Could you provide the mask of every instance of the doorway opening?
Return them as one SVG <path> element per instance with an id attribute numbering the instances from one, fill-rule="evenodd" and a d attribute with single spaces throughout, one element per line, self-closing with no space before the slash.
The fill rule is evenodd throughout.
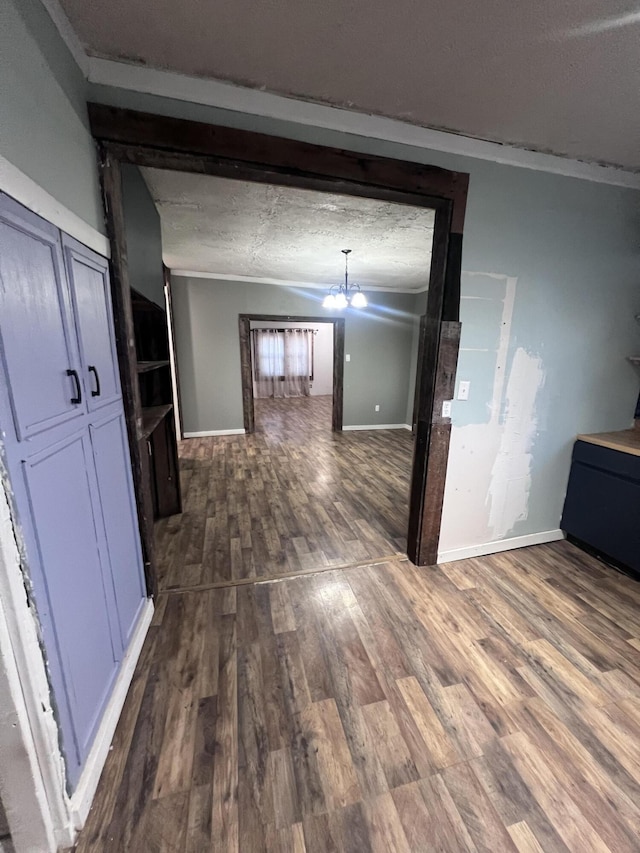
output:
<path id="1" fill-rule="evenodd" d="M 256 315 L 240 314 L 239 319 L 239 334 L 244 430 L 251 434 L 258 428 L 265 429 L 271 418 L 281 423 L 284 417 L 297 413 L 293 420 L 313 429 L 327 427 L 334 432 L 341 431 L 343 425 L 345 318 L 307 317 L 291 315 Z M 287 367 L 286 351 L 291 351 L 294 361 Z M 302 351 L 302 361 L 297 359 Z"/>
<path id="2" fill-rule="evenodd" d="M 410 483 L 407 555 L 417 566 L 436 562 L 449 444 L 450 420 L 442 414 L 442 402 L 451 398 L 459 345 L 459 317 L 462 235 L 469 175 L 430 166 L 373 156 L 234 129 L 99 105 L 89 104 L 91 129 L 99 145 L 107 227 L 112 244 L 112 279 L 123 383 L 133 384 L 132 355 L 127 342 L 132 339 L 132 318 L 126 302 L 130 289 L 122 211 L 121 164 L 232 178 L 264 184 L 311 189 L 428 208 L 435 212 L 432 260 L 423 326 L 417 350 L 420 360 L 417 366 L 419 388 L 415 413 L 415 442 Z M 144 452 L 135 428 L 141 416 L 134 396 L 125 390 L 125 400 L 129 406 L 130 445 L 142 522 L 145 513 L 141 457 Z M 150 535 L 148 525 L 141 524 L 146 545 Z"/>
<path id="3" fill-rule="evenodd" d="M 126 191 L 135 170 L 141 194 L 136 210 L 144 208 L 157 226 L 147 243 L 160 246 L 175 326 L 167 316 L 180 403 L 183 442 L 177 449 L 182 474 L 184 517 L 159 519 L 157 526 L 159 589 L 181 589 L 345 564 L 406 554 L 412 450 L 412 417 L 420 316 L 426 304 L 435 218 L 430 207 L 188 173 L 128 166 L 122 171 Z M 342 245 L 353 246 L 349 279 L 344 268 Z M 341 285 L 347 293 L 340 308 L 330 296 Z M 129 266 L 143 279 L 130 251 Z"/>
<path id="4" fill-rule="evenodd" d="M 256 429 L 266 434 L 288 431 L 303 432 L 310 437 L 317 433 L 331 431 L 334 394 L 334 379 L 333 322 L 283 322 L 264 320 L 250 322 L 252 373 L 252 388 L 254 404 L 254 417 Z"/>

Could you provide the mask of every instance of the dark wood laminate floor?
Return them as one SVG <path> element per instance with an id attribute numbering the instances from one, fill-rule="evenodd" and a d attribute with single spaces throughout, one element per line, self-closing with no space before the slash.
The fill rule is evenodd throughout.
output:
<path id="1" fill-rule="evenodd" d="M 413 442 L 409 430 L 331 432 L 331 397 L 308 397 L 256 401 L 256 433 L 249 436 L 227 436 L 189 439 L 179 444 L 184 513 L 158 523 L 159 580 L 161 589 L 184 588 L 354 563 L 405 552 L 408 517 L 408 494 Z"/>
<path id="2" fill-rule="evenodd" d="M 401 561 L 201 592 L 169 593 L 161 596 L 78 852 L 279 853 L 477 851 L 613 852 L 640 850 L 640 586 L 563 542 L 423 570 Z"/>

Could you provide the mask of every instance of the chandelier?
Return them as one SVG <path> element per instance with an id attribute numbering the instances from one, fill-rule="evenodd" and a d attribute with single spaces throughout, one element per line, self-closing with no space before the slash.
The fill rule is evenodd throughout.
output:
<path id="1" fill-rule="evenodd" d="M 363 308 L 367 307 L 367 300 L 359 285 L 354 283 L 349 283 L 348 276 L 348 257 L 352 250 L 343 248 L 342 252 L 345 256 L 345 277 L 344 284 L 333 285 L 330 289 L 323 302 L 323 307 L 329 309 L 344 309 L 350 305 L 355 308 Z"/>

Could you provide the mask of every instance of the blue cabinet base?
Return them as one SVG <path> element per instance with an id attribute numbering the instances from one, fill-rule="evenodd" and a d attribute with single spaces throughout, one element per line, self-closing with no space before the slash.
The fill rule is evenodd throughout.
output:
<path id="1" fill-rule="evenodd" d="M 608 563 L 636 577 L 640 577 L 640 457 L 578 440 L 574 447 L 572 464 L 561 524 L 562 528 L 571 540 L 589 549 Z"/>
<path id="2" fill-rule="evenodd" d="M 587 543 L 568 533 L 566 537 L 568 541 L 586 553 L 618 571 L 639 581 L 640 581 L 640 571 L 637 571 L 612 557 L 593 547 Z"/>

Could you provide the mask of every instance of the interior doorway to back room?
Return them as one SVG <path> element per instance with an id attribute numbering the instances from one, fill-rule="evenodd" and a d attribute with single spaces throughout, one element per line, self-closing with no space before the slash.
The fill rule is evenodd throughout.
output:
<path id="1" fill-rule="evenodd" d="M 178 452 L 183 498 L 183 515 L 160 520 L 157 529 L 159 585 L 164 590 L 189 589 L 281 576 L 390 558 L 406 554 L 410 487 L 414 446 L 412 431 L 421 318 L 427 303 L 435 218 L 434 209 L 387 200 L 144 167 L 140 172 L 161 221 L 163 260 L 168 269 L 174 321 L 173 333 L 183 435 Z M 332 302 L 326 297 L 347 283 L 343 250 L 350 247 L 348 284 L 359 286 L 362 299 Z"/>
<path id="2" fill-rule="evenodd" d="M 318 433 L 329 433 L 332 429 L 332 417 L 334 402 L 334 324 L 325 320 L 281 321 L 265 318 L 265 320 L 249 320 L 252 374 L 251 385 L 253 399 L 255 430 L 267 434 L 291 433 L 305 434 L 310 438 Z"/>

